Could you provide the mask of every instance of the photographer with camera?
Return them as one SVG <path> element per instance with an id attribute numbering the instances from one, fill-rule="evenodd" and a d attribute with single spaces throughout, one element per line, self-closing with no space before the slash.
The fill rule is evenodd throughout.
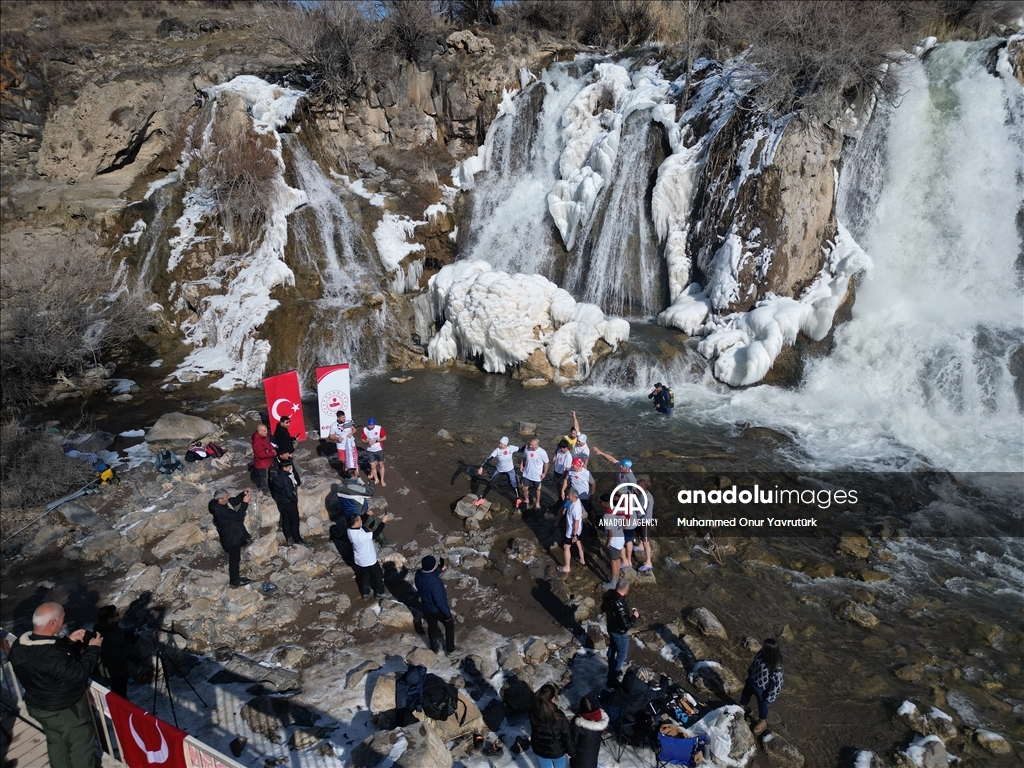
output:
<path id="1" fill-rule="evenodd" d="M 420 595 L 424 613 L 426 617 L 428 630 L 428 640 L 432 649 L 436 654 L 440 645 L 440 634 L 439 623 L 445 626 L 445 652 L 450 657 L 455 651 L 455 621 L 449 606 L 447 593 L 440 574 L 447 568 L 443 558 L 439 562 L 432 556 L 428 555 L 422 559 L 421 568 L 416 572 L 414 580 L 417 591 Z"/>
<path id="2" fill-rule="evenodd" d="M 213 517 L 222 547 L 229 557 L 229 582 L 231 587 L 241 587 L 249 583 L 251 579 L 240 577 L 241 548 L 251 539 L 245 525 L 245 521 L 250 497 L 250 490 L 246 489 L 234 497 L 230 497 L 227 490 L 219 489 L 214 492 L 214 498 L 209 502 L 208 509 Z"/>
<path id="3" fill-rule="evenodd" d="M 79 629 L 64 636 L 65 610 L 59 603 L 49 602 L 38 606 L 32 617 L 33 630 L 22 634 L 11 648 L 9 659 L 19 680 L 25 689 L 25 702 L 29 714 L 39 722 L 46 737 L 50 768 L 93 768 L 95 761 L 94 753 L 95 729 L 86 692 L 100 659 L 102 636 Z M 84 651 L 75 646 L 85 642 Z"/>
<path id="4" fill-rule="evenodd" d="M 629 581 L 620 575 L 613 589 L 609 589 L 604 595 L 602 602 L 602 611 L 606 614 L 607 628 L 609 635 L 608 660 L 609 667 L 607 684 L 609 688 L 614 688 L 618 683 L 618 677 L 627 657 L 629 641 L 628 630 L 633 627 L 640 615 L 636 608 L 630 609 L 625 599 L 629 589 Z"/>

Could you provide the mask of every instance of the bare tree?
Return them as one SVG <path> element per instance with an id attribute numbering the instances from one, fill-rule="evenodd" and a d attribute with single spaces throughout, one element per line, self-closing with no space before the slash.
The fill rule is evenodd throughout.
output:
<path id="1" fill-rule="evenodd" d="M 499 18 L 495 0 L 439 0 L 439 5 L 442 16 L 449 22 L 463 26 L 470 26 L 477 23 L 498 24 Z"/>
<path id="2" fill-rule="evenodd" d="M 436 39 L 439 28 L 439 20 L 432 3 L 419 0 L 383 0 L 381 7 L 384 13 L 382 20 L 385 40 L 397 54 L 408 61 L 422 62 L 429 58 L 436 44 Z"/>

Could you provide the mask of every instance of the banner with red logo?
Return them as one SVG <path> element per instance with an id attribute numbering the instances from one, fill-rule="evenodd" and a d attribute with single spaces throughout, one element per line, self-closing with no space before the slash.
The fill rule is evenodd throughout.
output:
<path id="1" fill-rule="evenodd" d="M 354 418 L 351 405 L 349 363 L 325 367 L 318 367 L 316 373 L 318 394 L 320 437 L 327 438 L 331 425 L 336 422 L 336 411 L 341 410 L 346 411 L 346 417 L 349 421 Z"/>
<path id="2" fill-rule="evenodd" d="M 291 420 L 288 430 L 295 440 L 302 440 L 306 438 L 306 434 L 301 403 L 299 381 L 297 372 L 295 370 L 263 379 L 268 412 L 270 417 L 270 429 L 272 435 L 281 417 L 288 416 Z"/>
<path id="3" fill-rule="evenodd" d="M 122 755 L 122 760 L 131 768 L 187 768 L 185 759 L 184 742 L 187 734 L 110 691 L 105 697 Z"/>

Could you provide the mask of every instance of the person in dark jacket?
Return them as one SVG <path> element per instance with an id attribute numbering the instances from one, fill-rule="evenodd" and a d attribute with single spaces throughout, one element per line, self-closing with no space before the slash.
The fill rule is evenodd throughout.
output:
<path id="1" fill-rule="evenodd" d="M 40 724 L 46 737 L 50 768 L 94 768 L 96 761 L 94 754 L 95 732 L 90 705 L 86 697 L 90 677 L 99 663 L 103 638 L 98 633 L 91 637 L 81 653 L 71 644 L 84 642 L 86 635 L 85 629 L 74 630 L 67 638 L 57 637 L 64 625 L 65 613 L 60 603 L 43 603 L 33 614 L 33 630 L 20 636 L 12 647 L 9 655 L 14 671 L 25 690 L 25 701 L 28 711 Z"/>
<path id="2" fill-rule="evenodd" d="M 118 609 L 112 604 L 100 608 L 95 629 L 103 638 L 100 660 L 98 671 L 112 691 L 123 698 L 127 698 L 127 686 L 129 678 L 129 655 L 134 644 L 134 633 L 127 632 L 120 626 Z"/>
<path id="3" fill-rule="evenodd" d="M 249 533 L 245 526 L 246 515 L 251 492 L 247 489 L 231 499 L 227 490 L 218 489 L 207 507 L 214 519 L 222 547 L 229 557 L 229 579 L 231 587 L 240 587 L 250 583 L 250 579 L 241 577 L 240 568 L 241 548 L 249 539 Z"/>
<path id="4" fill-rule="evenodd" d="M 293 474 L 293 465 L 289 462 L 281 462 L 279 471 L 272 476 L 270 482 L 270 492 L 279 510 L 281 526 L 285 537 L 286 545 L 300 544 L 305 545 L 300 533 L 300 523 L 298 507 L 297 482 Z"/>
<path id="5" fill-rule="evenodd" d="M 625 577 L 619 576 L 614 589 L 608 590 L 604 595 L 601 608 L 606 615 L 609 636 L 608 661 L 608 687 L 614 687 L 618 681 L 618 677 L 627 657 L 629 640 L 628 630 L 633 627 L 639 616 L 637 609 L 630 609 L 625 599 L 629 589 L 629 582 Z"/>
<path id="6" fill-rule="evenodd" d="M 767 728 L 768 707 L 775 701 L 781 691 L 783 680 L 783 669 L 781 652 L 777 638 L 766 638 L 763 643 L 762 647 L 756 654 L 748 670 L 748 676 L 741 696 L 740 705 L 746 709 L 752 695 L 757 697 L 759 718 L 751 730 L 755 736 L 761 735 Z"/>
<path id="7" fill-rule="evenodd" d="M 269 495 L 269 470 L 277 454 L 268 432 L 266 424 L 260 424 L 252 435 L 251 440 L 254 458 L 254 465 L 260 490 L 264 495 Z"/>
<path id="8" fill-rule="evenodd" d="M 600 749 L 603 736 L 609 725 L 609 716 L 588 696 L 583 696 L 580 701 L 577 716 L 572 720 L 571 727 L 572 739 L 574 748 L 570 761 L 570 768 L 598 768 Z"/>
<path id="9" fill-rule="evenodd" d="M 671 391 L 660 382 L 655 384 L 652 392 L 648 395 L 648 399 L 652 399 L 654 408 L 656 412 L 666 415 L 671 415 L 673 408 Z"/>
<path id="10" fill-rule="evenodd" d="M 421 569 L 416 572 L 414 580 L 416 589 L 420 596 L 428 630 L 428 641 L 436 654 L 440 646 L 440 631 L 439 624 L 443 624 L 445 631 L 445 651 L 450 657 L 455 651 L 455 621 L 449 606 L 447 594 L 441 575 L 447 566 L 439 565 L 435 557 L 428 555 L 421 560 Z"/>
<path id="11" fill-rule="evenodd" d="M 568 762 L 567 756 L 574 752 L 569 722 L 554 701 L 558 691 L 552 683 L 546 683 L 536 693 L 529 711 L 529 717 L 531 725 L 531 746 L 534 753 L 538 758 L 540 768 L 567 768 Z"/>
<path id="12" fill-rule="evenodd" d="M 642 711 L 646 706 L 658 696 L 659 690 L 654 686 L 655 675 L 648 667 L 631 667 L 625 674 L 621 684 L 610 698 L 609 703 L 609 713 L 613 721 L 617 722 L 621 720 L 628 723 L 634 721 L 638 713 Z"/>
<path id="13" fill-rule="evenodd" d="M 273 434 L 272 441 L 276 446 L 276 450 L 279 457 L 282 453 L 293 454 L 295 449 L 294 440 L 290 432 L 290 416 L 282 416 L 279 421 Z"/>

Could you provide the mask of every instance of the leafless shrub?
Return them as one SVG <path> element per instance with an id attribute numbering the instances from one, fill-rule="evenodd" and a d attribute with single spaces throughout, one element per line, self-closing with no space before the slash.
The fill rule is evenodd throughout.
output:
<path id="1" fill-rule="evenodd" d="M 378 18 L 377 8 L 371 3 L 354 0 L 348 2 L 305 3 L 267 2 L 259 7 L 260 23 L 266 37 L 285 46 L 314 77 L 314 92 L 326 101 L 333 102 L 342 99 L 368 81 L 378 59 L 379 46 L 383 38 L 384 29 Z"/>
<path id="2" fill-rule="evenodd" d="M 519 1 L 501 6 L 502 13 L 508 24 L 517 32 L 540 30 L 570 38 L 575 38 L 579 23 L 585 12 L 585 6 L 578 0 L 517 0 Z"/>
<path id="3" fill-rule="evenodd" d="M 423 62 L 428 59 L 436 45 L 436 39 L 439 28 L 439 20 L 431 3 L 420 0 L 383 0 L 380 5 L 384 13 L 382 21 L 384 30 L 384 39 L 394 52 L 403 58 L 413 62 Z"/>
<path id="4" fill-rule="evenodd" d="M 461 27 L 466 27 L 481 23 L 493 25 L 499 23 L 499 16 L 495 0 L 439 0 L 439 6 L 441 14 L 447 21 Z"/>
<path id="5" fill-rule="evenodd" d="M 905 4 L 886 0 L 833 0 L 827 3 L 796 0 L 740 0 L 727 6 L 726 28 L 749 46 L 748 61 L 762 80 L 755 93 L 758 108 L 781 112 L 798 111 L 804 118 L 826 120 L 838 115 L 844 102 L 863 92 L 878 89 L 882 96 L 894 96 L 894 83 L 887 77 L 884 65 L 894 60 L 894 54 L 913 37 L 907 23 Z"/>
<path id="6" fill-rule="evenodd" d="M 655 0 L 608 0 L 607 2 L 585 3 L 582 17 L 579 23 L 579 40 L 586 44 L 602 46 L 629 47 L 641 44 L 650 40 L 656 30 L 655 7 Z"/>
<path id="7" fill-rule="evenodd" d="M 61 436 L 39 430 L 30 430 L 11 419 L 0 425 L 0 505 L 6 510 L 35 506 L 61 497 L 87 484 L 94 476 L 90 463 L 86 460 L 70 459 L 63 452 Z"/>
<path id="8" fill-rule="evenodd" d="M 61 373 L 71 376 L 131 343 L 146 332 L 149 320 L 143 299 L 126 290 L 116 291 L 114 271 L 94 243 L 83 236 L 63 236 L 4 243 L 4 267 L 0 276 L 0 376 L 4 409 L 15 409 L 37 400 L 54 376 Z"/>

